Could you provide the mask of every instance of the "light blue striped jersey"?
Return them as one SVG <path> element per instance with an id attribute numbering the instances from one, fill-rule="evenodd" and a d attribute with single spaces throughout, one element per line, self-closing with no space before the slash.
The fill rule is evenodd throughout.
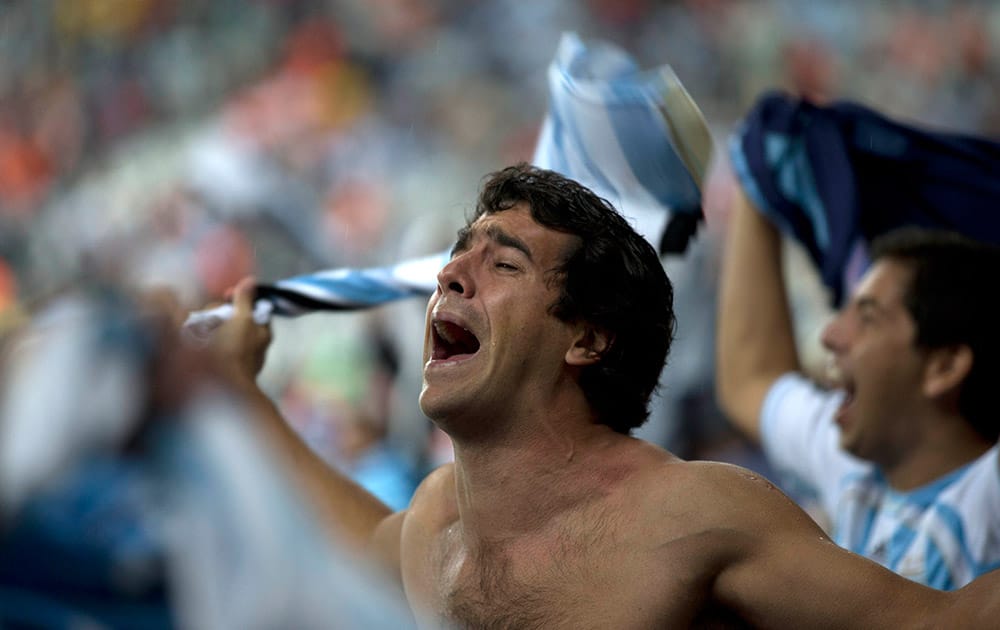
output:
<path id="1" fill-rule="evenodd" d="M 979 575 L 1000 567 L 1000 465 L 997 445 L 977 459 L 911 492 L 898 492 L 891 489 L 875 465 L 852 456 L 839 448 L 839 429 L 832 419 L 843 395 L 821 389 L 799 374 L 788 374 L 778 379 L 767 394 L 761 412 L 762 445 L 785 488 L 806 504 L 815 501 L 829 519 L 830 535 L 839 545 L 874 560 L 900 575 L 935 588 L 949 590 L 961 587 Z"/>

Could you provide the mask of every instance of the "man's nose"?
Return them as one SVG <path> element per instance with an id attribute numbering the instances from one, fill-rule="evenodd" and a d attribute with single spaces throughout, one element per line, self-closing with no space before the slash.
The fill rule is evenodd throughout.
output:
<path id="1" fill-rule="evenodd" d="M 438 289 L 441 294 L 454 293 L 464 297 L 471 297 L 474 289 L 474 284 L 470 274 L 468 257 L 464 255 L 458 255 L 450 260 L 439 272 L 437 276 Z"/>
<path id="2" fill-rule="evenodd" d="M 823 346 L 828 350 L 835 353 L 843 350 L 846 344 L 846 325 L 842 311 L 835 314 L 824 327 L 822 331 L 820 339 Z"/>

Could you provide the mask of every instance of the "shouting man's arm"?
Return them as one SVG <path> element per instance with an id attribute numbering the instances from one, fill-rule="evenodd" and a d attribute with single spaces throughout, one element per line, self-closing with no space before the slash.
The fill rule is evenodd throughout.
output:
<path id="1" fill-rule="evenodd" d="M 718 319 L 716 368 L 716 390 L 721 407 L 733 423 L 750 438 L 760 441 L 760 409 L 766 394 L 777 378 L 786 373 L 800 369 L 782 271 L 781 240 L 779 232 L 753 205 L 739 189 L 734 197 L 722 271 Z"/>

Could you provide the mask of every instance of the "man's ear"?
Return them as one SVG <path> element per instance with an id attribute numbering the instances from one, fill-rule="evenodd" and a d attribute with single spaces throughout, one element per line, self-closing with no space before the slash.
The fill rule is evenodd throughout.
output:
<path id="1" fill-rule="evenodd" d="M 582 367 L 593 364 L 598 362 L 603 354 L 610 348 L 613 342 L 613 335 L 602 329 L 596 329 L 589 326 L 581 327 L 580 333 L 571 348 L 567 351 L 565 359 L 568 364 Z"/>
<path id="2" fill-rule="evenodd" d="M 974 358 L 971 349 L 966 345 L 955 345 L 930 350 L 926 364 L 923 385 L 923 393 L 930 397 L 937 397 L 959 387 L 971 370 Z"/>

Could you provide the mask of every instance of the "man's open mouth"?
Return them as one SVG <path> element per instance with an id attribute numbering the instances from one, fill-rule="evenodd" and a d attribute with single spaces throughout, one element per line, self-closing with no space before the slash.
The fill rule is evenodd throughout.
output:
<path id="1" fill-rule="evenodd" d="M 846 384 L 841 387 L 844 395 L 842 406 L 846 408 L 848 406 L 853 402 L 854 398 L 854 387 Z"/>
<path id="2" fill-rule="evenodd" d="M 855 386 L 852 380 L 842 379 L 837 388 L 843 393 L 843 397 L 834 417 L 838 423 L 843 423 L 855 399 Z"/>
<path id="3" fill-rule="evenodd" d="M 477 337 L 469 330 L 457 324 L 442 320 L 438 320 L 432 323 L 432 335 L 433 339 L 432 360 L 445 360 L 461 356 L 470 356 L 476 353 L 480 347 L 480 343 Z"/>
<path id="4" fill-rule="evenodd" d="M 832 390 L 839 390 L 842 394 L 842 398 L 834 416 L 838 423 L 843 423 L 855 398 L 856 384 L 851 375 L 845 371 L 842 367 L 834 362 L 832 358 L 826 366 L 825 379 L 825 385 Z"/>

